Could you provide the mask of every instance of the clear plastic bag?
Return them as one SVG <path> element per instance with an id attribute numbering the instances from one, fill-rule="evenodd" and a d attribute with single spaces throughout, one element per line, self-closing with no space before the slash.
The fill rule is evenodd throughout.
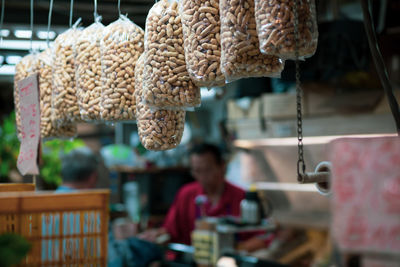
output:
<path id="1" fill-rule="evenodd" d="M 79 36 L 82 30 L 77 28 L 78 21 L 72 28 L 61 34 L 54 40 L 54 52 L 53 57 L 54 61 L 53 76 L 53 86 L 52 109 L 52 113 L 55 124 L 62 125 L 71 122 L 78 122 L 82 121 L 77 99 L 75 72 L 75 50 L 76 40 Z"/>
<path id="2" fill-rule="evenodd" d="M 261 52 L 268 55 L 275 55 L 285 59 L 296 59 L 295 50 L 296 46 L 295 39 L 294 24 L 295 20 L 294 5 L 294 1 L 278 0 L 255 0 L 255 14 Z M 318 32 L 316 19 L 315 4 L 315 0 L 300 0 L 298 3 L 298 14 L 299 22 L 298 26 L 299 36 L 299 57 L 304 58 L 312 56 L 316 51 L 318 39 Z"/>
<path id="3" fill-rule="evenodd" d="M 72 137 L 76 135 L 77 131 L 76 125 L 70 123 L 59 127 L 53 122 L 52 113 L 52 89 L 53 79 L 52 75 L 53 61 L 53 52 L 51 48 L 48 48 L 38 55 L 38 73 L 39 95 L 40 117 L 40 129 L 42 138 L 59 137 Z"/>
<path id="4" fill-rule="evenodd" d="M 220 0 L 220 7 L 221 29 L 221 71 L 225 76 L 227 83 L 241 78 L 252 77 L 279 77 L 284 65 L 283 61 L 276 56 L 262 55 L 259 49 L 259 42 L 256 29 L 256 24 L 254 14 L 254 0 Z"/>
<path id="5" fill-rule="evenodd" d="M 22 140 L 21 135 L 22 125 L 20 113 L 20 106 L 19 93 L 18 82 L 37 72 L 38 71 L 38 67 L 37 54 L 34 52 L 22 58 L 21 61 L 17 63 L 15 68 L 14 85 L 14 101 L 16 116 L 17 134 L 20 141 Z"/>
<path id="6" fill-rule="evenodd" d="M 118 20 L 105 27 L 102 39 L 100 43 L 101 49 L 102 79 L 101 119 L 108 121 L 133 120 L 136 108 L 136 103 L 134 95 L 135 84 L 134 73 L 136 62 L 140 55 L 144 49 L 144 31 L 125 16 L 121 15 Z"/>
<path id="7" fill-rule="evenodd" d="M 184 41 L 185 55 L 188 73 L 196 85 L 205 87 L 222 86 L 225 84 L 225 78 L 221 71 L 220 65 L 221 55 L 220 30 L 219 0 L 201 0 L 197 1 L 185 0 L 181 0 L 180 5 L 180 9 L 182 21 Z"/>
<path id="8" fill-rule="evenodd" d="M 161 0 L 154 5 L 149 12 L 146 20 L 145 43 L 145 52 L 146 54 L 143 86 L 144 90 L 143 94 L 144 100 L 149 106 L 160 108 L 168 108 L 195 107 L 200 105 L 200 90 L 191 80 L 187 72 L 183 44 L 183 38 L 181 18 L 178 11 L 178 3 L 174 0 Z"/>
<path id="9" fill-rule="evenodd" d="M 100 107 L 101 95 L 102 91 L 101 74 L 100 40 L 104 29 L 104 26 L 100 23 L 101 17 L 98 17 L 94 23 L 82 31 L 77 40 L 76 49 L 76 70 L 77 98 L 81 116 L 84 121 L 97 121 L 101 120 Z"/>
<path id="10" fill-rule="evenodd" d="M 180 142 L 183 134 L 186 110 L 153 110 L 143 102 L 142 96 L 145 54 L 142 54 L 137 62 L 135 73 L 135 88 L 136 106 L 137 110 L 136 113 L 139 137 L 141 142 L 146 149 L 151 150 L 165 150 L 175 148 Z"/>

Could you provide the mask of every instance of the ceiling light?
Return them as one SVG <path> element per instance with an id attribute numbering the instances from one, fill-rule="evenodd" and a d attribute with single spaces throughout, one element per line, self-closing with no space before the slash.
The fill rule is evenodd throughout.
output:
<path id="1" fill-rule="evenodd" d="M 0 35 L 3 37 L 8 37 L 10 33 L 11 32 L 7 29 L 3 29 L 0 31 Z"/>
<path id="2" fill-rule="evenodd" d="M 211 89 L 204 87 L 202 87 L 200 88 L 201 92 L 201 99 L 210 99 L 215 97 L 216 93 L 217 92 L 213 89 L 215 88 L 209 88 Z"/>
<path id="3" fill-rule="evenodd" d="M 11 56 L 7 56 L 6 59 L 7 64 L 14 65 L 16 65 L 22 58 L 21 56 L 13 55 Z"/>
<path id="4" fill-rule="evenodd" d="M 44 31 L 38 31 L 37 33 L 37 37 L 40 39 L 47 39 L 47 35 L 49 35 L 49 39 L 54 39 L 56 35 L 57 34 L 53 31 L 48 31 L 50 32 Z"/>
<path id="5" fill-rule="evenodd" d="M 15 50 L 30 50 L 31 46 L 31 44 L 29 40 L 3 40 L 0 44 L 0 49 Z M 32 48 L 38 50 L 43 50 L 47 48 L 47 44 L 46 41 L 32 41 Z M 51 46 L 52 42 L 50 42 Z"/>
<path id="6" fill-rule="evenodd" d="M 4 65 L 0 67 L 0 75 L 14 75 L 15 73 L 15 66 L 13 65 Z"/>
<path id="7" fill-rule="evenodd" d="M 20 38 L 24 38 L 26 39 L 31 38 L 32 32 L 29 30 L 15 30 L 14 33 L 15 37 Z"/>
<path id="8" fill-rule="evenodd" d="M 1 56 L 0 54 L 0 64 L 3 64 L 4 62 L 4 56 Z"/>

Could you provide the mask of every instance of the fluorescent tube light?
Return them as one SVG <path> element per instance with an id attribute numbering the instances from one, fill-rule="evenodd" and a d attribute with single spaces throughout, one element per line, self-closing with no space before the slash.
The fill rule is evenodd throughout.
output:
<path id="1" fill-rule="evenodd" d="M 0 35 L 3 37 L 8 37 L 10 35 L 10 31 L 7 29 L 3 29 L 0 31 Z"/>
<path id="2" fill-rule="evenodd" d="M 31 38 L 32 32 L 29 30 L 15 30 L 14 33 L 15 37 L 23 39 L 26 39 Z"/>
<path id="3" fill-rule="evenodd" d="M 212 88 L 209 89 L 205 87 L 201 87 L 200 90 L 201 94 L 201 98 L 204 99 L 209 99 L 213 98 L 216 94 L 216 91 Z"/>
<path id="4" fill-rule="evenodd" d="M 12 65 L 16 65 L 22 58 L 21 56 L 13 55 L 9 56 L 7 56 L 6 59 L 7 64 Z"/>
<path id="5" fill-rule="evenodd" d="M 5 76 L 11 76 L 15 74 L 15 65 L 4 65 L 0 67 L 0 75 Z"/>
<path id="6" fill-rule="evenodd" d="M 28 40 L 2 40 L 4 41 L 0 42 L 0 49 L 15 50 L 30 50 L 30 41 Z M 32 48 L 38 50 L 43 50 L 47 48 L 47 44 L 46 41 L 32 41 Z M 52 42 L 49 43 L 52 44 Z"/>
<path id="7" fill-rule="evenodd" d="M 37 37 L 40 39 L 47 39 L 47 35 L 49 35 L 49 39 L 54 39 L 56 35 L 57 34 L 53 31 L 48 31 L 50 32 L 44 31 L 38 31 L 37 33 Z"/>

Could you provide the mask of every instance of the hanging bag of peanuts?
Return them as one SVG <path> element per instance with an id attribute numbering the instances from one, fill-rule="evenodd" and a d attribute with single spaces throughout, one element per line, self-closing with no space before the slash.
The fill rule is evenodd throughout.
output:
<path id="1" fill-rule="evenodd" d="M 192 82 L 187 71 L 186 66 L 183 44 L 183 38 L 181 18 L 178 11 L 178 2 L 174 0 L 161 0 L 154 5 L 149 12 L 146 20 L 145 43 L 145 65 L 143 86 L 144 86 L 143 94 L 144 100 L 149 106 L 160 108 L 168 108 L 195 107 L 200 105 L 200 89 Z"/>
<path id="2" fill-rule="evenodd" d="M 221 29 L 221 71 L 224 73 L 227 83 L 241 78 L 254 77 L 279 77 L 284 65 L 282 60 L 276 56 L 262 55 L 259 49 L 259 42 L 256 29 L 256 24 L 254 14 L 254 0 L 220 0 L 220 7 Z"/>
<path id="3" fill-rule="evenodd" d="M 219 0 L 201 0 L 197 1 L 187 0 L 181 0 L 180 4 L 184 41 L 185 55 L 188 72 L 191 78 L 197 85 L 206 87 L 221 86 L 225 85 L 225 78 L 220 69 L 221 50 L 220 37 L 220 27 L 219 4 Z"/>
<path id="4" fill-rule="evenodd" d="M 17 63 L 15 68 L 14 85 L 14 103 L 16 115 L 16 119 L 17 131 L 18 138 L 21 142 L 21 132 L 22 128 L 20 110 L 20 106 L 19 93 L 18 82 L 37 72 L 38 71 L 38 67 L 37 54 L 34 52 L 24 57 Z"/>
<path id="5" fill-rule="evenodd" d="M 71 123 L 63 125 L 58 127 L 54 121 L 52 117 L 52 97 L 53 79 L 52 75 L 53 61 L 53 51 L 51 48 L 47 48 L 47 49 L 38 55 L 38 71 L 39 92 L 40 120 L 40 124 L 41 138 L 60 137 L 72 137 L 76 135 L 77 130 L 76 125 Z"/>
<path id="6" fill-rule="evenodd" d="M 76 89 L 75 68 L 75 50 L 76 40 L 79 36 L 82 30 L 76 27 L 80 22 L 80 18 L 72 27 L 72 28 L 61 34 L 54 40 L 54 53 L 53 57 L 54 61 L 53 76 L 53 86 L 52 109 L 54 122 L 60 126 L 69 122 L 77 122 L 81 121 L 81 117 L 77 99 Z"/>
<path id="7" fill-rule="evenodd" d="M 134 95 L 135 83 L 135 75 L 134 71 L 137 60 L 144 49 L 144 31 L 125 16 L 121 15 L 118 20 L 105 27 L 100 44 L 101 50 L 102 78 L 101 116 L 102 120 L 109 121 L 133 120 L 136 107 L 136 103 Z"/>
<path id="8" fill-rule="evenodd" d="M 100 21 L 101 17 L 97 15 L 93 24 L 83 30 L 78 37 L 76 47 L 76 59 L 75 63 L 76 73 L 77 98 L 81 116 L 84 121 L 99 121 L 101 118 L 100 109 L 101 93 L 102 89 L 101 76 L 100 38 L 101 39 L 104 28 Z"/>
<path id="9" fill-rule="evenodd" d="M 165 110 L 159 109 L 153 110 L 143 102 L 142 97 L 145 54 L 142 54 L 137 62 L 135 73 L 135 88 L 136 106 L 137 110 L 136 113 L 139 137 L 141 142 L 146 149 L 151 150 L 165 150 L 175 148 L 180 142 L 183 134 L 186 111 L 182 110 Z"/>
<path id="10" fill-rule="evenodd" d="M 285 59 L 296 59 L 295 51 L 296 47 L 295 24 L 296 19 L 294 6 L 296 1 L 276 0 L 255 0 L 255 14 L 260 45 L 261 52 L 268 55 L 275 55 Z M 298 24 L 298 49 L 300 58 L 304 58 L 312 56 L 315 52 L 317 47 L 318 35 L 315 7 L 315 0 L 297 0 Z"/>

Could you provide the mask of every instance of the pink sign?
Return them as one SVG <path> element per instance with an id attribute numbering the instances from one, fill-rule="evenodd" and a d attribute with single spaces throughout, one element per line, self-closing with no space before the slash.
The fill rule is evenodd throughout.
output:
<path id="1" fill-rule="evenodd" d="M 20 88 L 20 114 L 22 127 L 21 128 L 21 142 L 17 165 L 18 169 L 22 175 L 29 174 L 35 175 L 39 174 L 39 171 L 37 163 L 38 152 L 38 148 L 40 137 L 40 124 L 39 103 L 38 80 L 37 74 L 34 74 L 18 82 L 18 88 Z"/>
<path id="2" fill-rule="evenodd" d="M 400 137 L 381 137 L 379 138 L 344 138 L 333 141 L 329 147 L 332 164 L 332 188 L 333 194 L 331 200 L 333 220 L 331 226 L 332 234 L 340 249 L 344 250 L 364 253 L 368 252 L 389 253 L 398 254 L 400 250 Z"/>

